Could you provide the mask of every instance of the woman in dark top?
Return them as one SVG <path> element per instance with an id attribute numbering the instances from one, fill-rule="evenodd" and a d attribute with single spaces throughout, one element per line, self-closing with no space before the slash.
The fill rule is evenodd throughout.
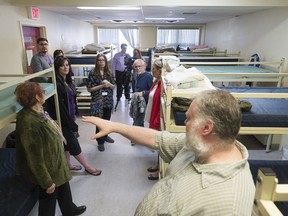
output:
<path id="1" fill-rule="evenodd" d="M 76 116 L 76 110 L 77 106 L 76 101 L 76 90 L 72 82 L 71 76 L 69 72 L 70 65 L 67 57 L 60 56 L 55 59 L 54 64 L 54 68 L 56 75 L 59 106 L 60 112 L 61 126 L 63 134 L 67 142 L 67 145 L 64 145 L 67 162 L 70 170 L 81 170 L 81 166 L 76 166 L 71 165 L 70 159 L 70 155 L 73 155 L 84 167 L 86 172 L 92 175 L 96 176 L 101 174 L 101 170 L 98 170 L 89 165 L 82 152 L 81 153 L 81 148 L 77 138 L 78 136 L 78 126 L 75 122 Z M 54 107 L 54 102 L 51 100 L 49 100 L 48 105 L 48 111 L 53 119 L 56 119 L 56 115 Z"/>
<path id="2" fill-rule="evenodd" d="M 44 91 L 38 82 L 26 82 L 17 86 L 15 91 L 16 97 L 16 101 L 24 108 L 17 114 L 16 127 L 16 172 L 34 184 L 39 185 L 39 199 L 38 215 L 43 216 L 55 216 L 56 201 L 58 201 L 59 206 L 63 216 L 70 216 L 79 215 L 86 211 L 86 206 L 80 206 L 78 207 L 73 203 L 69 181 L 72 177 L 68 169 L 63 150 L 63 144 L 64 138 L 58 125 L 50 118 L 48 114 L 43 112 L 42 106 L 45 101 Z"/>
<path id="3" fill-rule="evenodd" d="M 54 51 L 53 55 L 54 61 L 55 61 L 58 56 L 64 56 L 64 54 L 63 50 L 59 49 L 58 49 Z M 69 73 L 71 76 L 72 81 L 74 81 L 74 74 L 71 67 L 71 64 L 69 64 Z"/>
<path id="4" fill-rule="evenodd" d="M 98 54 L 96 57 L 96 61 L 94 70 L 89 73 L 87 84 L 87 89 L 91 94 L 91 110 L 90 108 L 91 115 L 103 118 L 103 119 L 110 120 L 113 106 L 113 90 L 115 86 L 115 82 L 113 78 L 112 74 L 108 67 L 108 64 L 106 56 L 102 54 Z M 98 151 L 105 151 L 104 141 L 112 143 L 115 141 L 111 137 L 105 136 L 97 139 L 98 145 Z M 96 126 L 96 133 L 98 132 L 98 128 Z"/>

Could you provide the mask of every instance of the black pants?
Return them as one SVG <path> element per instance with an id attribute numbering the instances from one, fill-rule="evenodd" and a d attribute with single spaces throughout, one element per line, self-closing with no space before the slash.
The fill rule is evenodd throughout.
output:
<path id="1" fill-rule="evenodd" d="M 131 73 L 119 71 L 116 70 L 116 79 L 117 89 L 117 93 L 116 97 L 118 102 L 122 96 L 123 91 L 123 87 L 125 92 L 125 97 L 126 99 L 130 99 L 130 88 L 129 84 L 130 80 L 129 74 Z"/>
<path id="2" fill-rule="evenodd" d="M 103 108 L 103 114 L 102 119 L 108 120 L 112 119 L 111 118 L 112 109 L 110 108 Z M 107 136 L 108 135 L 101 137 L 96 139 L 99 145 L 100 144 L 104 144 L 105 140 Z M 96 126 L 96 133 L 100 132 L 99 131 L 99 130 Z"/>
<path id="3" fill-rule="evenodd" d="M 78 207 L 73 203 L 72 198 L 72 196 L 70 187 L 69 182 L 67 182 L 62 185 L 58 187 L 56 187 L 54 193 L 50 194 L 46 194 L 46 189 L 40 189 L 39 198 L 39 204 L 38 215 L 41 216 L 55 216 L 56 202 L 58 199 L 58 203 L 63 216 L 69 216 L 73 215 L 73 211 Z"/>
<path id="4" fill-rule="evenodd" d="M 76 137 L 74 132 L 70 129 L 67 127 L 62 127 L 62 132 L 66 140 L 67 144 L 63 146 L 65 151 L 69 151 L 70 155 L 76 156 L 80 154 L 82 152 L 80 144 L 77 137 Z"/>

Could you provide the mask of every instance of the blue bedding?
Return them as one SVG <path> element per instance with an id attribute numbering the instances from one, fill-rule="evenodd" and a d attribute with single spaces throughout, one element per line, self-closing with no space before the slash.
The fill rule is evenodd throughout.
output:
<path id="1" fill-rule="evenodd" d="M 91 64 L 95 65 L 96 60 L 96 56 L 95 55 L 93 56 L 89 56 L 86 55 L 82 56 L 67 56 L 71 64 Z"/>
<path id="2" fill-rule="evenodd" d="M 241 126 L 244 127 L 288 127 L 288 99 L 258 98 L 242 98 L 248 101 L 252 104 L 252 109 L 248 112 L 242 112 L 242 121 Z M 288 88 L 266 87 L 218 87 L 221 89 L 226 90 L 230 92 L 265 93 L 288 93 Z M 172 109 L 176 125 L 184 125 L 185 118 L 185 112 L 176 111 Z"/>
<path id="3" fill-rule="evenodd" d="M 288 99 L 258 98 L 242 98 L 248 101 L 252 104 L 252 109 L 248 112 L 242 112 L 242 126 L 247 127 L 288 127 Z M 226 90 L 230 92 L 263 93 L 288 93 L 288 88 L 266 87 L 221 87 L 221 89 Z"/>
<path id="4" fill-rule="evenodd" d="M 16 175 L 15 169 L 16 161 L 16 153 L 14 148 L 0 148 L 0 215 L 7 216 L 11 215 L 16 216 L 27 216 L 37 201 L 38 199 L 39 188 L 22 177 Z"/>

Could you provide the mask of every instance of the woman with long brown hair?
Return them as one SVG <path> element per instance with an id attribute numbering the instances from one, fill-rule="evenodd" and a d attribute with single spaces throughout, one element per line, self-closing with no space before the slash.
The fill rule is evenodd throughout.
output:
<path id="1" fill-rule="evenodd" d="M 87 84 L 87 89 L 91 94 L 91 105 L 90 111 L 91 115 L 103 118 L 103 119 L 110 120 L 112 112 L 113 106 L 113 90 L 115 86 L 115 82 L 112 73 L 108 67 L 108 62 L 106 56 L 102 54 L 98 54 L 96 57 L 96 61 L 94 70 L 89 73 Z M 105 149 L 104 144 L 105 140 L 107 142 L 113 143 L 114 141 L 112 138 L 108 136 L 101 137 L 97 139 L 98 145 L 98 151 L 104 151 Z M 96 126 L 96 133 L 98 132 L 98 128 Z"/>
<path id="2" fill-rule="evenodd" d="M 61 124 L 62 130 L 67 143 L 64 147 L 65 149 L 65 153 L 70 170 L 81 170 L 83 167 L 76 165 L 72 165 L 70 161 L 70 155 L 72 155 L 78 160 L 80 164 L 84 166 L 86 172 L 92 175 L 96 176 L 100 175 L 102 171 L 91 166 L 87 161 L 82 152 L 78 139 L 78 126 L 75 121 L 76 117 L 77 104 L 76 103 L 76 90 L 72 82 L 71 74 L 69 73 L 70 65 L 68 58 L 63 56 L 58 56 L 54 62 L 54 67 L 56 75 L 57 85 L 58 100 L 59 104 Z M 53 119 L 56 119 L 56 115 L 54 107 L 54 103 L 53 98 L 48 101 L 48 111 Z"/>

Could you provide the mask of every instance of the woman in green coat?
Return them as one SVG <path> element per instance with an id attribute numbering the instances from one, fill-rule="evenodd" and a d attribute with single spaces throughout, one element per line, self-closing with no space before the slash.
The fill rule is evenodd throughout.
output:
<path id="1" fill-rule="evenodd" d="M 77 207 L 73 202 L 69 182 L 72 177 L 68 168 L 63 148 L 63 143 L 64 139 L 60 129 L 56 123 L 49 117 L 48 113 L 43 112 L 42 106 L 45 101 L 44 90 L 37 82 L 25 82 L 17 86 L 15 91 L 16 101 L 24 108 L 17 114 L 16 127 L 16 171 L 26 179 L 39 186 L 40 190 L 39 195 L 39 206 L 38 213 L 42 216 L 55 216 L 56 199 L 58 201 L 60 209 L 63 215 L 65 216 L 81 215 L 86 209 L 85 205 Z"/>

